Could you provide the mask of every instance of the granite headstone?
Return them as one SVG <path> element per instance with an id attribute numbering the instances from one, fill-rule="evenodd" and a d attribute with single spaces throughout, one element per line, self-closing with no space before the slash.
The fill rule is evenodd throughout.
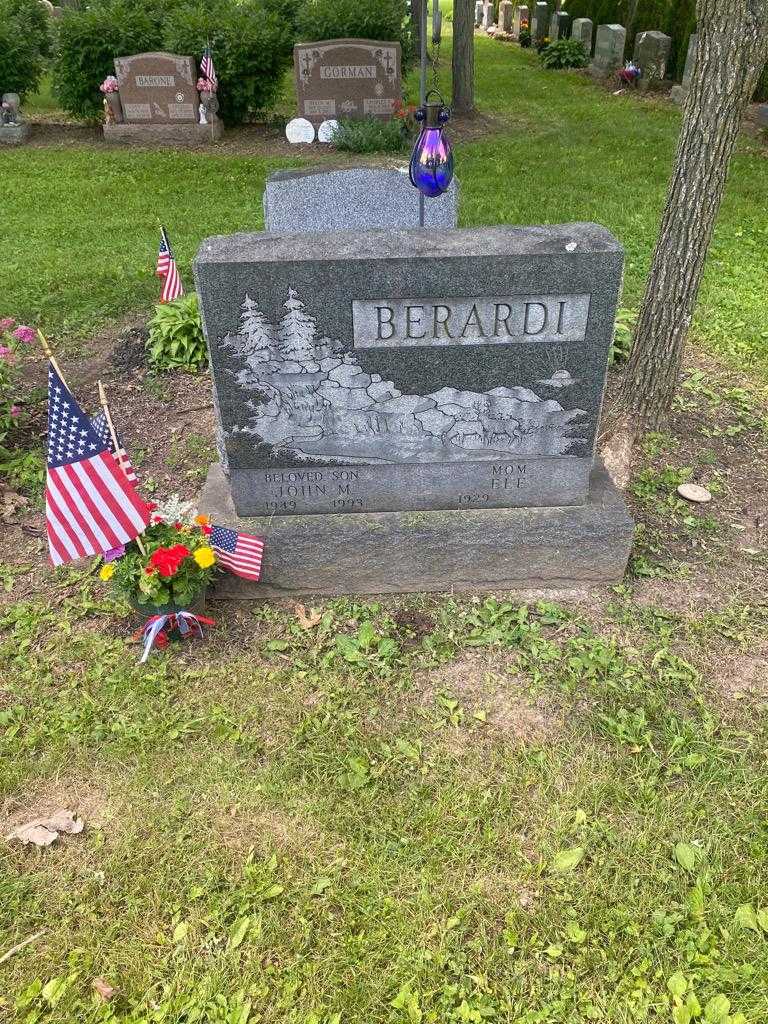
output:
<path id="1" fill-rule="evenodd" d="M 116 58 L 114 62 L 125 123 L 156 124 L 198 123 L 199 95 L 196 88 L 196 69 L 193 57 L 156 52 Z"/>
<path id="2" fill-rule="evenodd" d="M 506 34 L 511 34 L 513 25 L 513 5 L 512 0 L 501 0 L 499 5 L 498 22 L 500 31 Z"/>
<path id="3" fill-rule="evenodd" d="M 571 32 L 572 38 L 582 43 L 588 56 L 592 54 L 593 28 L 593 23 L 591 19 L 587 18 L 575 18 L 572 23 Z"/>
<path id="4" fill-rule="evenodd" d="M 566 11 L 554 11 L 550 19 L 549 36 L 551 42 L 557 41 L 558 39 L 570 37 L 571 20 Z"/>
<path id="5" fill-rule="evenodd" d="M 486 31 L 495 24 L 495 17 L 494 6 L 492 2 L 486 2 L 483 13 L 482 26 Z"/>
<path id="6" fill-rule="evenodd" d="M 534 45 L 539 42 L 547 36 L 549 28 L 550 14 L 550 5 L 544 0 L 538 0 L 533 9 L 533 16 L 531 26 L 531 34 Z"/>
<path id="7" fill-rule="evenodd" d="M 594 56 L 591 69 L 597 76 L 607 76 L 623 66 L 626 41 L 626 29 L 618 24 L 607 24 L 598 26 L 596 37 Z"/>
<path id="8" fill-rule="evenodd" d="M 309 120 L 316 126 L 328 118 L 359 119 L 373 117 L 387 120 L 392 117 L 396 102 L 402 100 L 401 71 L 401 48 L 398 42 L 384 42 L 360 39 L 336 39 L 321 42 L 303 43 L 294 46 L 294 68 L 299 115 Z"/>
<path id="9" fill-rule="evenodd" d="M 251 234 L 207 239 L 198 253 L 195 272 L 215 384 L 221 436 L 235 507 L 239 515 L 253 515 L 574 505 L 586 502 L 623 262 L 622 249 L 608 231 L 591 223 L 548 227 L 459 229 L 433 234 L 415 230 L 297 235 Z"/>
<path id="10" fill-rule="evenodd" d="M 656 87 L 664 80 L 666 75 L 667 65 L 671 51 L 672 40 L 670 36 L 658 31 L 645 31 L 637 34 L 634 48 L 633 61 L 641 70 L 641 76 L 639 80 L 639 87 L 643 92 Z"/>
<path id="11" fill-rule="evenodd" d="M 512 35 L 518 38 L 521 31 L 530 29 L 530 13 L 528 5 L 520 5 L 516 7 L 514 14 Z"/>
<path id="12" fill-rule="evenodd" d="M 265 230 L 273 232 L 331 232 L 416 227 L 420 226 L 420 194 L 410 183 L 407 168 L 379 168 L 363 166 L 332 170 L 286 170 L 273 173 L 267 179 L 263 202 Z M 436 229 L 455 228 L 457 221 L 458 183 L 455 177 L 448 190 L 439 197 L 424 199 L 424 227 Z"/>
<path id="13" fill-rule="evenodd" d="M 484 7 L 483 0 L 476 0 L 475 7 L 475 27 L 481 27 L 483 21 Z"/>
<path id="14" fill-rule="evenodd" d="M 681 84 L 674 86 L 671 91 L 671 96 L 674 102 L 681 104 L 684 102 L 688 92 L 695 65 L 698 35 L 695 33 L 690 36 L 687 51 L 683 75 Z"/>

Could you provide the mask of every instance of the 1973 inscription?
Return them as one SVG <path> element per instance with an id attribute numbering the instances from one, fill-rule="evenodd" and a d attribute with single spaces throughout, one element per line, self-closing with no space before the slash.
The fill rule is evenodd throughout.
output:
<path id="1" fill-rule="evenodd" d="M 581 341 L 585 338 L 590 300 L 589 294 L 564 295 L 517 295 L 500 298 L 490 297 L 438 299 L 434 298 L 354 300 L 352 304 L 354 344 L 356 348 L 398 347 L 405 345 L 440 346 L 451 345 L 508 344 L 518 342 L 539 342 L 562 343 Z"/>

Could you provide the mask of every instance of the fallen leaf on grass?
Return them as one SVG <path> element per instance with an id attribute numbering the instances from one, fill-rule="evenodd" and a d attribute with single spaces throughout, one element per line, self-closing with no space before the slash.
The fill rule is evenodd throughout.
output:
<path id="1" fill-rule="evenodd" d="M 41 848 L 48 847 L 58 839 L 60 834 L 77 834 L 82 832 L 84 828 L 84 822 L 70 811 L 62 809 L 46 818 L 35 819 L 13 829 L 6 837 L 7 842 L 18 841 L 25 845 L 31 844 Z"/>
<path id="2" fill-rule="evenodd" d="M 110 1001 L 116 993 L 116 989 L 113 987 L 101 977 L 98 977 L 92 980 L 92 987 L 97 994 L 106 1002 Z"/>
<path id="3" fill-rule="evenodd" d="M 297 604 L 295 610 L 297 619 L 301 627 L 305 630 L 310 630 L 319 624 L 322 619 L 322 613 L 316 609 L 312 608 L 308 612 L 304 605 Z"/>
<path id="4" fill-rule="evenodd" d="M 562 851 L 555 856 L 550 867 L 551 873 L 560 874 L 568 873 L 576 868 L 582 861 L 586 852 L 584 847 L 576 847 L 568 850 Z"/>

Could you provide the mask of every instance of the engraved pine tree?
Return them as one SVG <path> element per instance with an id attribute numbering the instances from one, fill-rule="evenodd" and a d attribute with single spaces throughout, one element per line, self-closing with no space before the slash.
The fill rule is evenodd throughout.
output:
<path id="1" fill-rule="evenodd" d="M 247 358 L 249 362 L 260 362 L 269 358 L 274 341 L 274 329 L 265 315 L 259 308 L 256 302 L 246 294 L 242 307 L 241 320 L 241 335 L 246 339 L 240 348 L 240 353 Z"/>
<path id="2" fill-rule="evenodd" d="M 316 357 L 315 340 L 317 332 L 315 320 L 305 312 L 305 308 L 294 289 L 289 288 L 288 297 L 284 305 L 287 311 L 281 320 L 278 329 L 278 346 L 283 357 L 303 364 L 310 361 L 314 361 Z"/>

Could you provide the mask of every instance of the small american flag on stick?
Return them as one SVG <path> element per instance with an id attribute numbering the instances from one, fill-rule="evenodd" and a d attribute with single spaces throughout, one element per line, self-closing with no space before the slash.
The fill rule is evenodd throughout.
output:
<path id="1" fill-rule="evenodd" d="M 138 479 L 121 439 L 118 434 L 118 448 L 115 450 L 106 416 L 103 412 L 98 412 L 91 420 L 92 426 L 102 443 L 106 445 L 115 457 L 129 482 L 137 485 Z"/>
<path id="2" fill-rule="evenodd" d="M 93 428 L 91 421 L 79 406 L 61 378 L 57 369 L 52 364 L 49 368 L 49 401 L 46 499 L 46 523 L 51 563 L 58 565 L 91 555 L 105 553 L 126 544 L 143 532 L 149 517 L 145 504 L 118 465 L 115 457 Z"/>
<path id="3" fill-rule="evenodd" d="M 213 526 L 210 535 L 210 543 L 217 557 L 218 565 L 237 576 L 256 581 L 260 580 L 262 559 L 264 547 L 264 539 L 235 531 L 226 527 Z"/>
<path id="4" fill-rule="evenodd" d="M 161 226 L 161 235 L 156 268 L 156 275 L 164 278 L 160 302 L 165 303 L 170 302 L 182 296 L 184 292 L 178 270 L 165 229 Z"/>
<path id="5" fill-rule="evenodd" d="M 202 58 L 200 66 L 201 77 L 205 78 L 216 88 L 218 84 L 217 78 L 212 58 L 210 47 L 206 45 Z"/>

